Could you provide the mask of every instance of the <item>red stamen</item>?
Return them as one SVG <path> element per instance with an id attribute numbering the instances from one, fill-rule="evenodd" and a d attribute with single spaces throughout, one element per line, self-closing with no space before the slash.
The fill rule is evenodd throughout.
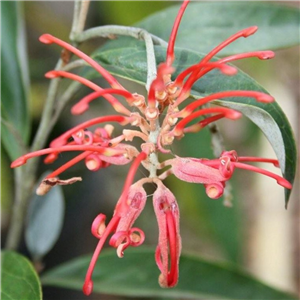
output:
<path id="1" fill-rule="evenodd" d="M 260 59 L 269 59 L 274 57 L 275 53 L 271 51 L 255 51 L 257 52 L 253 52 L 238 54 L 226 57 L 210 64 L 212 65 L 207 67 L 207 63 L 204 65 L 205 69 L 203 69 L 203 64 L 202 60 L 198 65 L 199 71 L 196 75 L 196 71 L 194 71 L 194 75 L 189 78 L 184 87 L 183 90 L 189 90 L 195 81 L 213 69 L 217 67 L 218 63 L 219 64 L 229 67 L 229 66 L 223 64 L 233 61 L 235 61 L 241 59 L 253 57 L 256 57 Z M 220 69 L 224 74 L 229 75 L 233 75 L 237 73 L 235 72 L 230 70 L 224 69 Z M 235 71 L 237 71 L 236 68 Z"/>
<path id="2" fill-rule="evenodd" d="M 134 227 L 130 230 L 129 234 L 130 238 L 130 245 L 134 247 L 140 246 L 144 242 L 145 238 L 145 234 L 144 233 L 140 228 Z M 134 239 L 131 237 L 135 236 L 136 238 L 137 234 L 138 233 L 139 238 Z"/>
<path id="3" fill-rule="evenodd" d="M 278 175 L 268 171 L 254 166 L 241 163 L 237 162 L 231 162 L 235 165 L 234 166 L 238 168 L 247 170 L 262 174 L 275 179 L 276 180 L 278 184 L 288 189 L 291 189 L 292 187 L 292 186 L 287 180 L 282 177 Z"/>
<path id="4" fill-rule="evenodd" d="M 166 57 L 166 62 L 168 66 L 172 65 L 173 62 L 175 58 L 174 53 L 174 46 L 178 30 L 182 17 L 187 6 L 189 2 L 188 0 L 185 0 L 182 4 L 174 22 L 174 23 L 169 40 L 168 45 Z"/>
<path id="5" fill-rule="evenodd" d="M 269 59 L 275 56 L 275 52 L 269 51 L 259 51 L 239 54 L 233 55 L 219 60 L 211 63 L 203 62 L 203 60 L 199 62 L 199 63 L 188 68 L 178 75 L 174 83 L 175 86 L 179 86 L 182 85 L 183 81 L 187 75 L 192 74 L 185 83 L 179 96 L 178 95 L 179 100 L 177 100 L 177 105 L 182 102 L 183 98 L 185 99 L 195 81 L 196 81 L 201 77 L 213 69 L 218 67 L 218 63 L 219 64 L 224 67 L 219 67 L 222 73 L 229 75 L 234 75 L 238 71 L 234 68 L 225 68 L 224 66 L 231 67 L 224 64 L 229 62 L 245 58 L 256 57 L 260 59 Z M 198 68 L 198 73 L 197 71 Z"/>
<path id="6" fill-rule="evenodd" d="M 105 224 L 106 216 L 103 214 L 99 214 L 94 220 L 91 227 L 91 231 L 94 236 L 99 239 L 100 239 L 105 231 L 106 227 Z"/>
<path id="7" fill-rule="evenodd" d="M 168 274 L 168 286 L 170 287 L 174 286 L 177 282 L 178 276 L 177 247 L 176 242 L 177 237 L 176 236 L 176 228 L 173 215 L 170 209 L 165 212 L 166 216 L 167 232 L 169 241 L 170 253 L 170 270 Z"/>
<path id="8" fill-rule="evenodd" d="M 75 74 L 69 72 L 63 71 L 58 71 L 54 70 L 46 73 L 44 77 L 50 78 L 63 77 L 71 79 L 79 82 L 92 89 L 97 92 L 89 95 L 84 98 L 78 103 L 76 108 L 73 107 L 72 112 L 74 114 L 79 114 L 83 112 L 88 109 L 87 103 L 100 96 L 103 96 L 113 107 L 117 112 L 123 113 L 126 115 L 130 115 L 130 112 L 114 97 L 110 93 L 122 94 L 129 99 L 127 100 L 133 101 L 135 100 L 132 95 L 132 94 L 125 90 L 113 89 L 106 89 L 105 91 L 100 87 L 91 81 L 85 78 Z M 96 95 L 101 94 L 98 96 Z M 82 105 L 81 103 L 82 100 Z"/>
<path id="9" fill-rule="evenodd" d="M 201 68 L 200 66 L 199 72 L 195 71 L 193 72 L 185 83 L 180 94 L 179 94 L 177 102 L 179 103 L 183 100 L 181 100 L 182 96 L 185 98 L 187 97 L 184 95 L 189 95 L 191 89 L 194 83 L 200 78 L 212 70 L 216 68 L 219 68 L 222 73 L 229 76 L 235 75 L 237 73 L 237 69 L 234 67 L 225 64 L 221 64 L 214 62 L 212 63 L 205 63 Z"/>
<path id="10" fill-rule="evenodd" d="M 129 123 L 130 122 L 130 118 L 124 116 L 116 115 L 108 115 L 110 116 L 105 116 L 92 119 L 82 123 L 65 132 L 65 133 L 55 139 L 50 143 L 50 147 L 56 147 L 64 145 L 68 142 L 68 140 L 72 135 L 77 133 L 77 132 L 90 126 L 106 122 L 116 122 L 122 125 L 123 126 Z"/>
<path id="11" fill-rule="evenodd" d="M 274 101 L 273 97 L 267 94 L 261 92 L 251 91 L 234 90 L 232 91 L 227 91 L 215 93 L 200 99 L 196 100 L 187 106 L 181 111 L 174 116 L 179 117 L 185 117 L 189 115 L 195 109 L 211 101 L 223 98 L 232 97 L 250 97 L 255 98 L 258 102 L 269 103 Z"/>
<path id="12" fill-rule="evenodd" d="M 110 84 L 113 88 L 117 88 L 124 89 L 122 85 L 107 71 L 93 59 L 81 51 L 69 44 L 49 34 L 44 34 L 38 39 L 43 43 L 48 44 L 55 43 L 60 46 L 64 48 L 78 56 L 80 58 L 84 60 L 89 64 L 105 78 Z"/>
<path id="13" fill-rule="evenodd" d="M 179 122 L 178 122 L 174 128 L 170 133 L 176 136 L 180 136 L 183 132 L 185 125 L 190 122 L 194 119 L 198 117 L 206 114 L 215 113 L 220 113 L 224 115 L 224 117 L 235 120 L 243 115 L 239 112 L 231 109 L 220 107 L 213 107 L 211 108 L 205 108 L 191 114 L 183 119 Z"/>
<path id="14" fill-rule="evenodd" d="M 190 86 L 197 80 L 202 76 L 210 71 L 215 68 L 219 68 L 220 70 L 223 74 L 231 76 L 236 74 L 237 73 L 237 69 L 235 67 L 227 65 L 223 63 L 219 63 L 219 61 L 215 62 L 201 64 L 197 64 L 193 65 L 186 69 L 177 76 L 173 85 L 176 86 L 181 86 L 186 76 L 193 72 L 194 76 L 191 80 L 189 77 L 189 84 L 185 84 L 185 91 L 188 91 L 187 86 Z M 197 68 L 199 72 L 203 71 L 203 75 L 201 72 L 201 74 L 196 72 Z"/>
<path id="15" fill-rule="evenodd" d="M 50 79 L 60 77 L 68 78 L 79 82 L 96 91 L 97 91 L 102 88 L 97 85 L 91 81 L 85 78 L 80 76 L 66 71 L 53 70 L 48 72 L 45 75 L 45 77 Z"/>
<path id="16" fill-rule="evenodd" d="M 230 56 L 223 58 L 215 62 L 220 63 L 226 63 L 242 59 L 246 58 L 255 57 L 256 57 L 262 60 L 274 58 L 275 54 L 273 51 L 266 50 L 268 51 L 259 51 L 243 53 Z"/>
<path id="17" fill-rule="evenodd" d="M 237 39 L 241 37 L 248 37 L 248 36 L 253 34 L 257 31 L 258 27 L 257 26 L 253 26 L 242 30 L 231 36 L 216 47 L 205 56 L 198 64 L 199 69 L 201 70 L 210 59 L 225 47 Z M 200 71 L 196 68 L 185 83 L 184 87 L 177 99 L 176 104 L 177 105 L 179 105 L 183 100 L 187 98 L 188 95 L 187 95 L 192 85 L 199 77 L 205 75 L 198 72 Z M 206 73 L 212 69 L 208 69 L 205 73 Z"/>
<path id="18" fill-rule="evenodd" d="M 50 164 L 54 162 L 58 157 L 58 153 L 52 153 L 48 155 L 44 158 L 44 163 L 46 164 Z"/>
<path id="19" fill-rule="evenodd" d="M 257 162 L 272 163 L 275 167 L 279 167 L 279 163 L 277 159 L 272 159 L 256 157 L 244 157 L 240 156 L 242 157 L 238 157 L 238 161 L 241 162 L 241 161 L 246 162 Z"/>
<path id="20" fill-rule="evenodd" d="M 207 62 L 214 56 L 224 48 L 228 45 L 236 40 L 241 37 L 245 37 L 245 38 L 253 34 L 257 31 L 258 27 L 257 26 L 254 26 L 247 28 L 240 31 L 231 36 L 224 41 L 207 54 L 202 60 L 201 63 Z"/>
<path id="21" fill-rule="evenodd" d="M 129 236 L 127 231 L 117 231 L 117 232 L 113 234 L 109 241 L 109 245 L 116 248 L 122 244 L 123 243 L 126 248 L 121 249 L 124 250 L 130 245 L 130 241 Z M 124 255 L 123 251 L 121 252 L 122 256 Z"/>
<path id="22" fill-rule="evenodd" d="M 186 133 L 194 133 L 199 131 L 209 124 L 210 124 L 224 117 L 224 114 L 217 114 L 217 115 L 206 118 L 202 120 L 197 123 L 185 128 L 184 128 L 183 132 Z"/>
<path id="23" fill-rule="evenodd" d="M 118 94 L 124 96 L 127 100 L 130 103 L 134 101 L 133 95 L 129 92 L 124 90 L 112 89 L 102 89 L 90 94 L 83 98 L 76 104 L 73 106 L 71 110 L 72 114 L 76 115 L 81 114 L 86 111 L 89 107 L 89 103 L 99 97 L 109 94 Z M 122 113 L 126 115 L 130 115 L 131 113 L 128 109 L 123 106 L 116 98 L 112 97 L 113 98 L 107 98 L 108 101 L 113 107 L 117 112 Z"/>
<path id="24" fill-rule="evenodd" d="M 80 154 L 63 165 L 54 171 L 45 178 L 51 178 L 56 177 L 60 174 L 74 165 L 84 159 L 93 152 L 88 151 Z"/>
<path id="25" fill-rule="evenodd" d="M 92 293 L 93 287 L 92 274 L 96 264 L 97 260 L 105 242 L 110 233 L 112 233 L 115 229 L 120 219 L 121 218 L 117 215 L 113 217 L 109 223 L 100 239 L 92 257 L 91 261 L 87 271 L 83 287 L 83 292 L 85 295 L 89 295 Z"/>
<path id="26" fill-rule="evenodd" d="M 189 67 L 180 73 L 176 78 L 174 82 L 174 85 L 177 86 L 181 86 L 186 76 L 193 72 L 194 71 L 200 67 L 198 66 L 200 65 L 196 64 L 194 65 L 193 65 Z"/>
<path id="27" fill-rule="evenodd" d="M 203 61 L 197 64 L 190 67 L 184 71 L 180 74 L 178 76 L 175 81 L 175 84 L 180 85 L 183 81 L 185 77 L 189 74 L 193 72 L 194 75 L 190 77 L 185 85 L 185 89 L 188 90 L 194 82 L 207 73 L 213 69 L 218 67 L 218 63 L 224 66 L 231 67 L 223 64 L 245 58 L 256 57 L 260 59 L 269 59 L 274 57 L 275 53 L 271 51 L 257 51 L 255 52 L 243 53 L 230 56 L 223 58 L 211 63 L 203 63 Z M 227 75 L 234 75 L 237 71 L 234 67 L 235 71 L 224 68 L 220 68 L 223 73 Z M 197 70 L 198 68 L 198 74 Z"/>
<path id="28" fill-rule="evenodd" d="M 108 155 L 108 156 L 119 155 L 126 152 L 125 150 L 122 150 L 97 146 L 87 145 L 73 145 L 69 146 L 67 145 L 65 146 L 52 148 L 48 148 L 29 153 L 22 156 L 17 159 L 13 162 L 12 161 L 11 168 L 13 168 L 18 167 L 26 163 L 28 159 L 39 156 L 52 153 L 57 153 L 71 151 L 90 151 Z"/>
<path id="29" fill-rule="evenodd" d="M 171 74 L 174 72 L 174 68 L 169 66 L 166 65 L 168 64 L 163 63 L 158 66 L 156 79 L 153 80 L 150 86 L 149 92 L 148 95 L 148 105 L 150 108 L 154 108 L 156 103 L 156 99 L 155 95 L 156 91 L 164 90 L 165 87 L 164 78 L 165 75 Z"/>

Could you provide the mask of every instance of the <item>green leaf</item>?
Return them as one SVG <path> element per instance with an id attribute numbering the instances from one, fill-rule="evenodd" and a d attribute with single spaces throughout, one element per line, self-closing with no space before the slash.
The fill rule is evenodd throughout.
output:
<path id="1" fill-rule="evenodd" d="M 1 97 L 2 101 L 1 106 L 2 122 L 1 126 L 2 138 L 3 143 L 11 159 L 15 159 L 22 154 L 22 150 L 27 143 L 29 135 L 29 116 L 27 100 L 28 96 L 29 78 L 27 66 L 26 48 L 25 41 L 25 27 L 23 20 L 21 9 L 21 2 L 11 1 L 4 1 L 1 5 L 1 60 L 2 64 L 1 69 Z"/>
<path id="2" fill-rule="evenodd" d="M 260 28 L 257 33 L 246 39 L 240 39 L 222 50 L 221 55 L 228 55 L 242 52 L 258 50 L 275 49 L 292 46 L 299 44 L 299 9 L 295 7 L 290 7 L 283 5 L 274 5 L 273 3 L 253 2 L 249 1 L 245 2 L 221 1 L 220 2 L 206 1 L 207 2 L 190 3 L 186 9 L 180 25 L 176 42 L 176 46 L 207 53 L 229 36 L 245 28 L 256 25 Z M 165 40 L 168 41 L 172 27 L 180 5 L 176 5 L 152 15 L 137 24 L 136 25 Z"/>
<path id="3" fill-rule="evenodd" d="M 271 144 L 278 158 L 283 175 L 289 182 L 293 183 L 295 175 L 295 169 L 297 157 L 295 141 L 291 127 L 284 113 L 276 102 L 269 104 L 260 103 L 251 98 L 242 97 L 236 98 L 228 98 L 216 101 L 215 104 L 231 107 L 240 111 L 252 121 L 259 126 Z M 93 57 L 103 66 L 112 73 L 127 79 L 143 84 L 146 82 L 147 67 L 146 60 L 146 55 L 144 43 L 130 38 L 120 38 L 116 40 L 107 43 L 97 51 Z M 268 93 L 255 80 L 239 70 L 238 74 L 234 76 L 226 76 L 222 74 L 217 70 L 213 70 L 196 82 L 193 87 L 192 94 L 196 97 L 203 96 L 217 92 L 227 90 L 253 90 Z M 182 71 L 188 67 L 200 61 L 205 55 L 192 51 L 179 48 L 175 49 L 176 59 L 174 63 L 175 71 L 174 78 Z M 165 60 L 165 48 L 156 45 L 155 50 L 157 65 Z M 285 190 L 285 202 L 287 206 L 290 190 Z M 268 63 L 263 61 L 260 63 Z"/>
<path id="4" fill-rule="evenodd" d="M 39 259 L 49 252 L 57 241 L 62 229 L 64 216 L 64 198 L 61 186 L 57 186 L 49 191 L 45 196 L 39 196 L 35 195 L 32 199 L 28 210 L 27 221 L 27 225 L 25 229 L 25 239 L 27 247 L 31 254 L 35 259 Z M 46 177 L 47 174 L 44 174 L 39 182 Z"/>
<path id="5" fill-rule="evenodd" d="M 148 297 L 165 297 L 186 299 L 190 298 L 221 299 L 273 299 L 297 299 L 291 295 L 285 293 L 272 288 L 264 284 L 229 265 L 212 263 L 195 256 L 187 255 L 182 255 L 180 262 L 180 277 L 177 287 L 169 289 L 161 289 L 158 282 L 159 271 L 154 260 L 154 249 L 143 249 L 131 249 L 126 252 L 124 258 L 120 259 L 116 256 L 115 250 L 105 251 L 101 256 L 94 271 L 93 281 L 94 283 L 94 292 L 118 295 Z M 73 260 L 45 273 L 42 277 L 42 284 L 81 290 L 87 267 L 91 256 L 89 255 Z"/>
<path id="6" fill-rule="evenodd" d="M 4 300 L 42 300 L 42 292 L 40 282 L 38 276 L 29 260 L 23 256 L 17 253 L 9 251 L 3 251 L 1 254 L 2 265 L 1 274 L 1 299 Z"/>

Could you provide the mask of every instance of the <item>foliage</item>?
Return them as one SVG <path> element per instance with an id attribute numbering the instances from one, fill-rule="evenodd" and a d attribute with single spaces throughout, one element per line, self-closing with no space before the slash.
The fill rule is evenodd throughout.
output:
<path id="1" fill-rule="evenodd" d="M 195 256 L 183 253 L 180 263 L 180 281 L 175 289 L 161 289 L 157 283 L 157 269 L 153 261 L 154 251 L 151 247 L 128 251 L 123 259 L 119 260 L 112 251 L 105 251 L 95 269 L 94 288 L 95 292 L 132 297 L 174 298 L 275 299 L 296 299 L 296 297 L 260 282 L 241 270 L 238 257 L 242 247 L 242 241 L 238 241 L 241 211 L 238 206 L 229 211 L 224 211 L 220 204 L 199 204 L 192 198 L 189 203 L 178 203 L 189 212 L 181 216 L 191 217 L 190 224 L 196 224 L 195 233 L 203 225 L 208 228 L 206 233 L 214 243 L 218 245 L 226 260 L 232 260 L 237 264 L 221 264 L 205 260 L 199 255 Z M 240 40 L 226 48 L 220 53 L 221 57 L 246 51 L 271 50 L 283 49 L 299 44 L 299 9 L 270 3 L 216 2 L 191 3 L 183 18 L 176 41 L 174 78 L 188 67 L 198 62 L 215 46 L 230 35 L 243 28 L 254 25 L 259 25 L 258 35 Z M 12 161 L 27 151 L 30 131 L 30 112 L 28 105 L 29 78 L 27 64 L 25 36 L 21 3 L 5 1 L 1 3 L 1 58 L 2 62 L 1 81 L 2 145 Z M 55 187 L 45 198 L 26 196 L 32 194 L 32 184 L 25 184 L 36 177 L 38 163 L 34 162 L 17 175 L 17 193 L 22 201 L 16 201 L 15 207 L 23 202 L 18 212 L 21 217 L 19 226 L 25 227 L 25 242 L 33 261 L 40 264 L 55 245 L 64 227 L 64 199 L 61 187 Z M 12 251 L 2 251 L 2 280 L 1 299 L 42 299 L 41 284 L 80 290 L 90 256 L 81 256 L 38 275 L 29 260 L 22 255 Z M 246 97 L 217 99 L 213 104 L 237 110 L 252 121 L 266 136 L 275 152 L 284 178 L 293 183 L 295 177 L 297 155 L 294 137 L 289 121 L 277 102 L 265 104 Z M 108 41 L 90 55 L 112 74 L 131 82 L 146 85 L 147 81 L 148 62 L 145 42 L 126 36 Z M 252 78 L 239 69 L 236 76 L 225 76 L 216 69 L 204 76 L 194 84 L 191 94 L 195 99 L 226 90 L 250 90 L 268 93 L 265 89 Z M 59 80 L 50 86 L 47 102 L 53 99 L 42 141 L 35 136 L 29 150 L 33 151 L 43 147 L 64 106 L 74 95 L 79 85 L 70 85 L 62 97 L 63 101 L 55 102 Z M 158 12 L 137 23 L 136 26 L 146 30 L 155 37 L 168 41 L 171 29 L 180 5 L 175 5 Z M 186 155 L 198 156 L 198 148 L 205 158 L 212 154 L 189 137 L 185 137 L 188 150 L 181 150 Z M 199 187 L 183 188 L 177 184 L 173 186 L 183 198 L 192 193 L 205 198 Z M 154 52 L 157 65 L 166 60 L 166 44 L 154 45 Z M 79 73 L 88 78 L 94 78 L 100 75 L 85 68 Z M 205 131 L 196 137 L 205 144 L 209 144 L 209 131 Z M 289 201 L 290 190 L 285 188 L 285 204 Z M 79 30 L 73 34 L 73 43 L 77 45 L 76 36 L 80 36 Z M 82 2 L 76 1 L 77 9 L 84 11 Z M 17 237 L 17 246 L 7 248 L 17 250 L 21 237 Z M 90 233 L 81 231 L 82 236 Z M 108 37 L 116 37 L 107 32 Z M 76 222 L 80 222 L 80 218 L 76 216 Z M 42 121 L 47 119 L 44 113 Z M 204 205 L 206 211 L 201 211 Z M 74 19 L 76 24 L 76 13 Z"/>

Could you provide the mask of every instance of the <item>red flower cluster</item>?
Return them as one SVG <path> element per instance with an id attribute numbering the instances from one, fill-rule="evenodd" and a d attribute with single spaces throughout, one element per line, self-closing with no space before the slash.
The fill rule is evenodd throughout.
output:
<path id="1" fill-rule="evenodd" d="M 236 167 L 260 173 L 275 179 L 279 185 L 291 190 L 291 184 L 282 177 L 243 162 L 267 162 L 278 166 L 278 160 L 252 157 L 239 157 L 235 151 L 224 151 L 218 159 L 206 159 L 177 157 L 160 162 L 158 154 L 171 152 L 166 148 L 172 144 L 174 139 L 180 139 L 187 133 L 197 132 L 209 124 L 223 118 L 235 120 L 241 116 L 240 112 L 224 107 L 202 107 L 215 99 L 230 97 L 252 97 L 258 101 L 267 103 L 275 101 L 270 95 L 255 91 L 232 90 L 220 92 L 195 100 L 191 104 L 184 106 L 184 102 L 189 96 L 193 84 L 207 73 L 216 68 L 226 75 L 234 75 L 237 70 L 226 63 L 239 59 L 253 57 L 268 59 L 273 57 L 274 53 L 270 51 L 261 51 L 239 54 L 212 61 L 211 60 L 219 51 L 240 37 L 247 37 L 256 32 L 257 27 L 251 27 L 240 31 L 227 39 L 211 51 L 198 63 L 189 67 L 172 80 L 175 41 L 180 21 L 189 1 L 184 1 L 176 18 L 169 41 L 166 56 L 166 61 L 158 66 L 157 76 L 150 86 L 147 100 L 141 95 L 129 92 L 105 69 L 87 55 L 65 42 L 48 34 L 41 35 L 40 41 L 47 44 L 55 43 L 84 60 L 106 79 L 112 88 L 104 89 L 87 79 L 65 71 L 51 71 L 46 74 L 47 78 L 63 77 L 77 80 L 94 91 L 73 106 L 72 114 L 76 115 L 85 112 L 89 107 L 90 102 L 100 97 L 108 101 L 118 114 L 100 117 L 89 120 L 69 130 L 53 141 L 49 148 L 24 155 L 13 162 L 11 166 L 16 167 L 25 164 L 27 159 L 46 154 L 45 163 L 51 163 L 57 159 L 59 153 L 66 151 L 81 151 L 80 154 L 46 177 L 38 189 L 38 194 L 45 194 L 54 184 L 69 184 L 81 179 L 80 177 L 62 180 L 56 177 L 83 159 L 88 170 L 95 171 L 113 164 L 122 165 L 133 161 L 112 218 L 106 227 L 105 222 L 106 216 L 99 213 L 92 225 L 92 233 L 99 240 L 88 270 L 83 288 L 84 294 L 89 295 L 93 290 L 92 273 L 101 250 L 106 240 L 109 239 L 109 244 L 117 249 L 117 256 L 123 257 L 125 249 L 130 246 L 136 247 L 143 243 L 145 236 L 141 229 L 132 226 L 145 206 L 147 195 L 143 187 L 145 183 L 154 183 L 157 187 L 153 197 L 154 210 L 157 218 L 159 230 L 158 244 L 155 256 L 156 262 L 160 271 L 159 282 L 162 287 L 172 287 L 177 284 L 179 259 L 181 250 L 181 240 L 179 230 L 179 210 L 177 202 L 171 191 L 163 184 L 163 180 L 172 174 L 184 181 L 203 184 L 209 197 L 215 199 L 221 197 L 226 183 L 231 177 Z M 141 164 L 149 172 L 149 176 L 133 183 L 136 171 Z M 113 137 L 113 122 L 123 126 L 132 126 L 123 130 L 119 136 Z M 141 139 L 140 149 L 127 144 L 135 138 Z M 103 128 L 99 127 L 93 131 L 86 130 L 89 126 L 107 123 Z M 121 95 L 127 104 L 122 104 L 114 95 Z M 188 126 L 189 122 L 202 117 L 198 122 Z M 137 112 L 130 112 L 133 106 Z"/>

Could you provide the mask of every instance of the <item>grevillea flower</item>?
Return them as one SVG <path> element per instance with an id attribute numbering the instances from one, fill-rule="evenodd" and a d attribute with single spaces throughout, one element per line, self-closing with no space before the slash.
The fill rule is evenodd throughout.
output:
<path id="1" fill-rule="evenodd" d="M 213 69 L 217 69 L 225 75 L 232 76 L 237 70 L 226 63 L 253 56 L 259 59 L 268 59 L 274 56 L 273 51 L 258 51 L 234 55 L 212 61 L 213 57 L 227 45 L 242 37 L 246 38 L 257 31 L 255 26 L 244 29 L 231 36 L 207 54 L 202 60 L 183 71 L 173 80 L 174 44 L 181 19 L 189 1 L 184 1 L 175 20 L 166 52 L 166 61 L 158 66 L 157 75 L 150 86 L 146 100 L 144 96 L 127 91 L 113 76 L 94 60 L 69 44 L 48 34 L 41 35 L 40 41 L 47 44 L 55 43 L 84 60 L 104 77 L 111 87 L 107 89 L 103 89 L 89 80 L 78 75 L 64 71 L 51 71 L 46 74 L 47 78 L 63 77 L 75 80 L 90 88 L 92 92 L 73 106 L 71 112 L 75 115 L 84 113 L 89 107 L 90 102 L 101 97 L 108 101 L 117 114 L 97 117 L 74 127 L 52 141 L 49 148 L 27 154 L 14 161 L 11 166 L 18 167 L 26 163 L 27 159 L 46 154 L 45 163 L 51 163 L 57 159 L 59 153 L 66 151 L 75 151 L 80 153 L 45 178 L 38 189 L 38 194 L 45 194 L 53 186 L 59 184 L 71 184 L 82 179 L 78 177 L 63 180 L 58 178 L 60 174 L 82 160 L 90 171 L 94 171 L 108 167 L 112 164 L 123 165 L 132 162 L 122 193 L 117 203 L 112 219 L 105 225 L 106 215 L 100 214 L 96 217 L 92 225 L 92 233 L 99 241 L 89 266 L 82 291 L 88 296 L 93 290 L 92 273 L 101 250 L 108 239 L 110 246 L 115 247 L 119 257 L 123 257 L 125 250 L 130 246 L 136 247 L 143 243 L 145 236 L 142 230 L 132 226 L 144 208 L 147 197 L 143 184 L 154 183 L 157 188 L 153 195 L 153 203 L 159 229 L 158 245 L 154 256 L 160 272 L 159 283 L 162 287 L 172 287 L 177 284 L 179 271 L 178 270 L 181 247 L 181 240 L 179 230 L 179 208 L 174 195 L 162 182 L 172 174 L 181 180 L 194 183 L 203 184 L 209 197 L 215 199 L 222 196 L 226 183 L 231 177 L 236 169 L 244 169 L 262 174 L 275 179 L 278 184 L 288 189 L 292 188 L 291 184 L 282 177 L 247 163 L 256 162 L 272 163 L 278 168 L 278 161 L 274 159 L 238 156 L 235 151 L 224 151 L 219 158 L 211 159 L 171 156 L 173 157 L 162 162 L 159 153 L 168 153 L 172 155 L 168 149 L 175 139 L 181 139 L 185 134 L 199 131 L 209 124 L 223 118 L 235 120 L 241 117 L 241 113 L 232 109 L 221 107 L 211 107 L 207 104 L 214 100 L 230 97 L 251 97 L 260 102 L 269 103 L 275 100 L 269 95 L 261 92 L 244 90 L 233 90 L 218 92 L 195 100 L 186 106 L 185 101 L 189 96 L 194 83 Z M 133 183 L 136 172 L 141 165 L 148 171 L 149 176 Z M 119 135 L 113 136 L 113 128 L 112 122 L 125 127 Z M 128 143 L 134 139 L 142 140 L 138 149 Z M 93 125 L 99 125 L 105 123 L 103 127 L 96 128 L 93 132 L 86 129 Z M 120 102 L 114 95 L 123 96 L 125 104 Z M 194 119 L 198 122 L 189 125 Z"/>

